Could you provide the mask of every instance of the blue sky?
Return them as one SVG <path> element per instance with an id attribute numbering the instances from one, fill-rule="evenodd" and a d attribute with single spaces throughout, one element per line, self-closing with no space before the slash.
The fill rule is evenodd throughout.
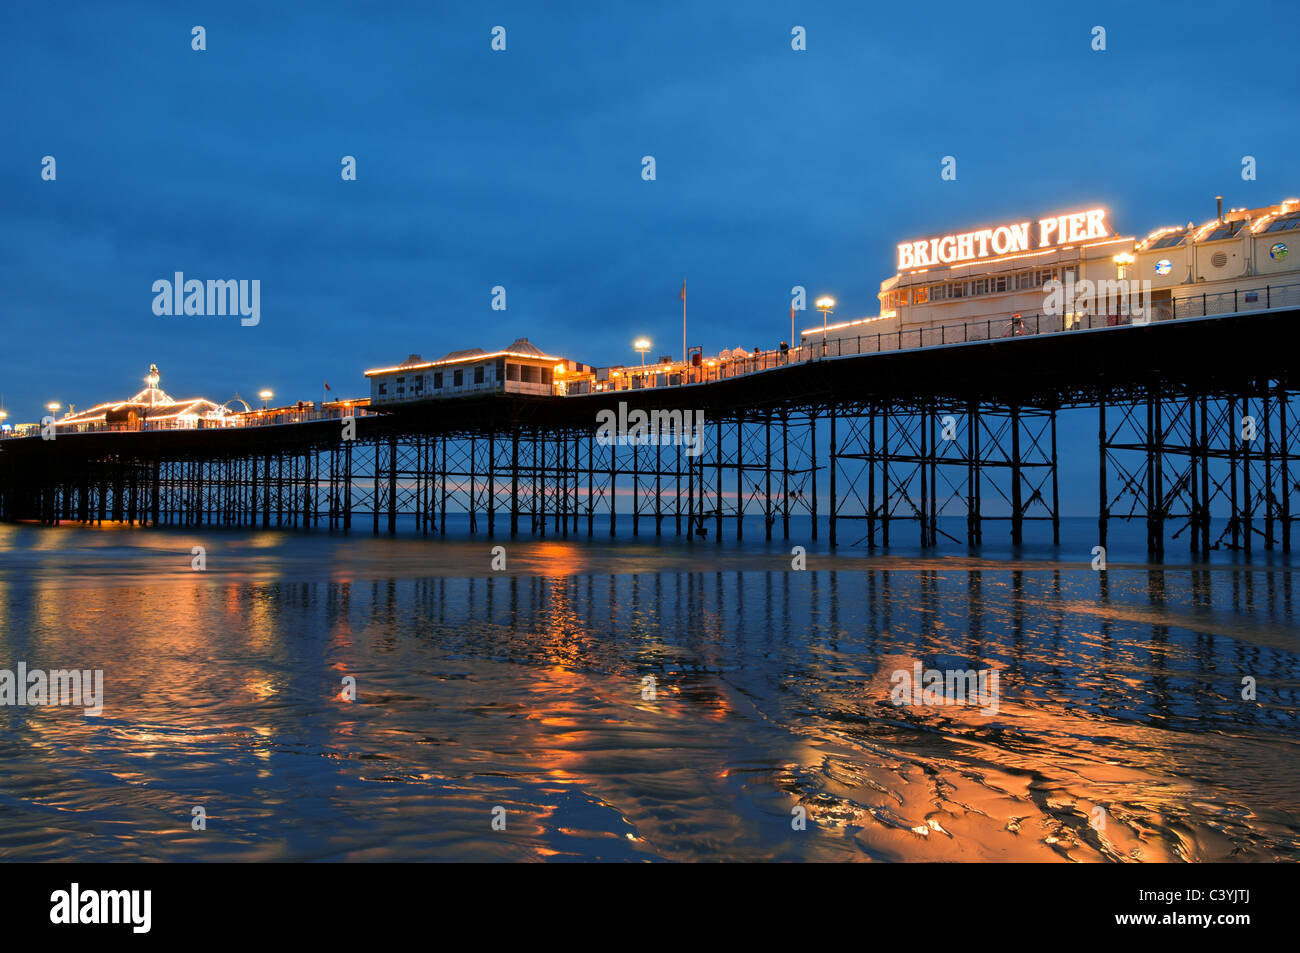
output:
<path id="1" fill-rule="evenodd" d="M 5 5 L 0 15 L 4 141 L 0 149 L 0 277 L 4 286 L 0 386 L 14 421 L 33 419 L 50 399 L 82 406 L 135 391 L 152 361 L 172 395 L 221 399 L 270 387 L 286 399 L 318 399 L 325 379 L 340 396 L 364 393 L 364 368 L 471 346 L 495 348 L 523 335 L 549 351 L 595 364 L 635 361 L 632 338 L 650 335 L 657 354 L 680 351 L 680 281 L 688 279 L 689 342 L 705 348 L 770 346 L 787 335 L 790 287 L 835 294 L 841 319 L 875 313 L 879 282 L 890 274 L 897 240 L 1100 204 L 1125 234 L 1211 216 L 1216 193 L 1230 206 L 1267 204 L 1300 193 L 1294 33 L 1300 17 L 1288 4 L 950 4 L 751 3 L 741 4 L 320 4 L 300 13 L 226 2 L 146 5 Z M 233 318 L 155 317 L 151 284 L 179 270 L 188 277 L 261 279 L 261 324 L 245 329 Z M 940 181 L 941 156 L 957 157 L 957 181 Z M 1257 157 L 1258 181 L 1241 181 L 1241 156 Z M 357 181 L 340 180 L 341 156 L 357 157 Z M 1090 50 L 1092 26 L 1107 28 L 1107 52 Z M 207 51 L 191 51 L 191 26 L 206 27 Z M 506 287 L 508 310 L 490 310 L 492 286 Z M 42 156 L 57 158 L 57 181 L 41 181 Z M 641 156 L 656 157 L 657 181 L 641 180 Z M 494 25 L 507 28 L 507 51 L 489 49 Z M 807 28 L 807 51 L 790 50 L 793 26 Z"/>

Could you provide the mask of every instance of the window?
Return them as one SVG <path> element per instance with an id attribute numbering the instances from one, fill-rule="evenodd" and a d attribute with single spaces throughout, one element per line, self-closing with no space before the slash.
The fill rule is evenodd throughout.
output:
<path id="1" fill-rule="evenodd" d="M 435 372 L 433 375 L 433 389 L 441 389 L 443 386 L 443 372 Z"/>
<path id="2" fill-rule="evenodd" d="M 1200 240 L 1206 242 L 1218 240 L 1231 237 L 1235 235 L 1245 223 L 1244 221 L 1238 221 L 1234 222 L 1226 222 L 1217 226 Z"/>
<path id="3" fill-rule="evenodd" d="M 463 369 L 456 369 L 453 374 L 453 386 L 459 387 L 463 385 Z"/>
<path id="4" fill-rule="evenodd" d="M 516 382 L 521 380 L 521 370 L 520 365 L 513 363 L 506 364 L 506 380 Z"/>
<path id="5" fill-rule="evenodd" d="M 485 369 L 483 365 L 478 365 L 474 367 L 474 381 L 475 385 L 484 383 L 485 377 Z"/>
<path id="6" fill-rule="evenodd" d="M 387 392 L 386 387 L 386 383 L 382 382 L 378 384 L 378 393 L 381 395 L 386 395 Z"/>

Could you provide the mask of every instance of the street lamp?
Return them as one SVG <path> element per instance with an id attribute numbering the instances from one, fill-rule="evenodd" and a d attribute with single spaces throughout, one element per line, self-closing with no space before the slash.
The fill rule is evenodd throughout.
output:
<path id="1" fill-rule="evenodd" d="M 652 343 L 648 338 L 640 337 L 633 342 L 633 348 L 641 353 L 643 368 L 645 365 L 645 355 L 652 348 Z"/>
<path id="2" fill-rule="evenodd" d="M 258 396 L 264 401 L 264 410 L 267 409 L 267 403 L 272 396 L 273 398 L 273 392 L 268 389 L 264 389 L 259 392 Z"/>
<path id="3" fill-rule="evenodd" d="M 815 306 L 823 313 L 823 355 L 827 350 L 827 318 L 836 304 L 835 299 L 829 296 L 823 296 L 816 301 Z"/>
<path id="4" fill-rule="evenodd" d="M 1122 252 L 1113 256 L 1113 260 L 1117 266 L 1118 280 L 1122 283 L 1126 277 L 1126 267 L 1135 263 L 1135 257 L 1127 252 Z M 1129 308 L 1124 304 L 1125 298 L 1124 291 L 1120 290 L 1121 299 L 1116 305 L 1116 321 L 1119 322 L 1119 316 L 1128 312 Z M 1109 292 L 1106 299 L 1109 301 Z"/>
<path id="5" fill-rule="evenodd" d="M 46 405 L 46 409 L 54 413 L 58 411 L 61 407 L 61 404 L 58 402 L 51 402 Z"/>

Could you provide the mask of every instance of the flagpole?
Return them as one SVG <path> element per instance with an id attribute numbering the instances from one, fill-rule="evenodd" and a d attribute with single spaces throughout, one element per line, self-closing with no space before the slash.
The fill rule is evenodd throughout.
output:
<path id="1" fill-rule="evenodd" d="M 686 280 L 684 277 L 682 292 L 682 338 L 683 372 L 680 379 L 684 385 L 688 372 L 687 363 L 686 338 Z"/>

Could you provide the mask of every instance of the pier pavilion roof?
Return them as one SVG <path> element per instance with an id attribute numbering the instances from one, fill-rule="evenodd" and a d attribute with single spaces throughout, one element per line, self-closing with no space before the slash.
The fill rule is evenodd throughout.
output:
<path id="1" fill-rule="evenodd" d="M 543 351 L 534 345 L 526 338 L 519 338 L 503 349 L 490 352 L 478 347 L 451 351 L 441 359 L 428 361 L 421 359 L 418 354 L 413 354 L 400 364 L 390 367 L 368 369 L 365 373 L 366 377 L 384 374 L 471 362 L 486 359 L 509 357 L 553 363 L 561 359 Z"/>
<path id="2" fill-rule="evenodd" d="M 175 424 L 202 419 L 223 419 L 227 413 L 225 407 L 204 398 L 174 399 L 158 387 L 160 375 L 156 366 L 151 364 L 149 373 L 145 379 L 146 387 L 132 396 L 123 400 L 104 402 L 82 411 L 65 415 L 56 422 L 57 427 L 77 427 L 101 425 L 137 425 L 147 420 L 152 423 Z"/>

